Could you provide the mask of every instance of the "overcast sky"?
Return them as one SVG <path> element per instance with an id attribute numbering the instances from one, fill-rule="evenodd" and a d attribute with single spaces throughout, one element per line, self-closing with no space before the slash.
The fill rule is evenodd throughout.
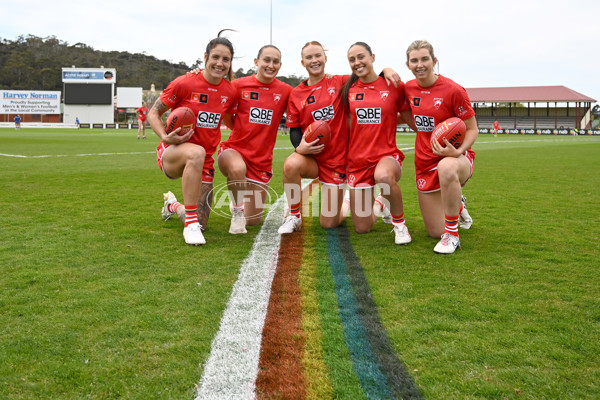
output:
<path id="1" fill-rule="evenodd" d="M 562 85 L 600 101 L 600 2 L 596 0 L 549 0 L 459 1 L 435 0 L 404 2 L 399 0 L 216 0 L 208 1 L 104 0 L 97 2 L 66 0 L 2 0 L 3 17 L 0 26 L 0 38 L 15 40 L 19 35 L 54 36 L 70 44 L 82 42 L 98 50 L 113 50 L 147 54 L 159 58 L 190 65 L 203 55 L 207 42 L 223 28 L 232 28 L 238 31 L 227 34 L 235 47 L 234 70 L 251 68 L 258 49 L 271 41 L 271 3 L 272 7 L 272 43 L 281 49 L 283 62 L 280 75 L 307 75 L 300 63 L 300 49 L 308 40 L 319 40 L 328 50 L 327 72 L 333 74 L 350 74 L 346 56 L 349 46 L 358 40 L 370 44 L 376 56 L 375 68 L 394 67 L 405 81 L 414 78 L 406 67 L 405 49 L 415 39 L 426 39 L 432 43 L 440 63 L 440 73 L 466 87 L 539 86 Z"/>

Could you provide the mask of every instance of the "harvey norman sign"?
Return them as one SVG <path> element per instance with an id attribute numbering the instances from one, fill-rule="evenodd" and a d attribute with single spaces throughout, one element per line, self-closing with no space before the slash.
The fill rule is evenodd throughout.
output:
<path id="1" fill-rule="evenodd" d="M 61 114 L 60 101 L 61 91 L 33 91 L 11 90 L 0 90 L 0 114 Z"/>

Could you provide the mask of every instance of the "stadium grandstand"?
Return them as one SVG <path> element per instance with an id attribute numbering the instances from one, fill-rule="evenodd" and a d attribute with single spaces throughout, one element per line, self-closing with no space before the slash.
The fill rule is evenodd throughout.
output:
<path id="1" fill-rule="evenodd" d="M 590 129 L 592 118 L 592 105 L 596 100 L 563 86 L 537 86 L 533 87 L 501 87 L 479 88 L 465 88 L 476 112 L 479 128 L 491 128 L 494 121 L 497 120 L 502 128 L 563 129 Z"/>

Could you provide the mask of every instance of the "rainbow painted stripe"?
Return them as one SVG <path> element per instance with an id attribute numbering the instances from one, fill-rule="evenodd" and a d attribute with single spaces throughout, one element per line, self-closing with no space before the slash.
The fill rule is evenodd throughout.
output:
<path id="1" fill-rule="evenodd" d="M 379 399 L 400 398 L 421 399 L 418 388 L 388 340 L 360 262 L 351 245 L 349 233 L 345 226 L 324 230 L 313 219 L 304 217 L 302 231 L 282 236 L 260 343 L 260 353 L 251 397 L 260 399 L 273 398 L 297 398 L 310 399 L 355 398 Z M 312 183 L 303 195 L 304 207 L 311 207 L 309 203 L 318 204 L 318 183 Z M 236 383 L 225 375 L 220 378 L 229 385 Z M 248 388 L 249 382 L 238 382 Z M 206 393 L 198 398 L 210 398 Z M 223 393 L 213 391 L 216 397 Z"/>

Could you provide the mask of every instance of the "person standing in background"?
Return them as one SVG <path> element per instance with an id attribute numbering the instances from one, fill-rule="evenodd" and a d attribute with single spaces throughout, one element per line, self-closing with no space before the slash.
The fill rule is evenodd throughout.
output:
<path id="1" fill-rule="evenodd" d="M 143 139 L 146 139 L 145 130 L 145 125 L 148 113 L 148 109 L 145 102 L 143 100 L 142 102 L 142 106 L 137 109 L 136 112 L 138 120 L 138 124 L 137 139 L 141 138 L 140 137 L 140 133 L 142 133 L 143 137 Z"/>

